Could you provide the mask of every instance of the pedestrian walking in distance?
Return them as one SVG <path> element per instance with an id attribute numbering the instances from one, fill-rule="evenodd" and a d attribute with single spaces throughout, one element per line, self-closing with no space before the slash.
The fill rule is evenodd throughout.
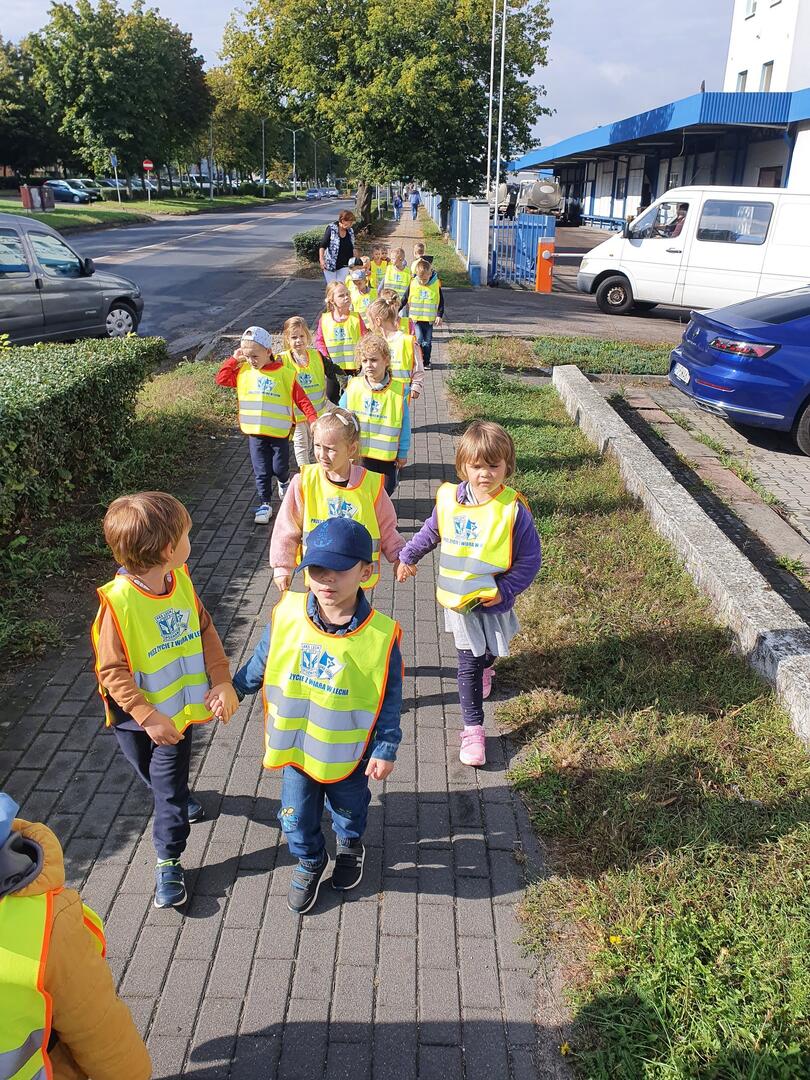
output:
<path id="1" fill-rule="evenodd" d="M 414 187 L 409 196 L 409 201 L 411 209 L 413 222 L 417 220 L 419 206 L 422 200 L 418 189 Z"/>

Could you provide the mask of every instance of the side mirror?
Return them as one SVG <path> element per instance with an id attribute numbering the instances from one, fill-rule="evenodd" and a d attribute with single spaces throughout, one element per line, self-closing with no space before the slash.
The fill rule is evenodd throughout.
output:
<path id="1" fill-rule="evenodd" d="M 82 271 L 85 276 L 90 276 L 94 274 L 95 270 L 95 266 L 93 260 L 90 258 L 85 258 L 82 262 Z"/>

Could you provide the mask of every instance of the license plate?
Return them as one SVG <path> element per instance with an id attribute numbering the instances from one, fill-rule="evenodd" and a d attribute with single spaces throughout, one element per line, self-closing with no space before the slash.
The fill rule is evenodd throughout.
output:
<path id="1" fill-rule="evenodd" d="M 672 369 L 672 375 L 677 379 L 685 384 L 690 383 L 690 372 L 682 363 L 675 363 Z"/>

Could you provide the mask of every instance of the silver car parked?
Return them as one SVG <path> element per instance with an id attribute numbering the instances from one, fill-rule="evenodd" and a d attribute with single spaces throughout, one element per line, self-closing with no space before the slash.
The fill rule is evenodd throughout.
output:
<path id="1" fill-rule="evenodd" d="M 80 257 L 55 230 L 39 221 L 16 215 L 0 214 L 0 334 L 8 334 L 11 341 L 20 344 L 46 340 L 100 336 L 119 337 L 135 331 L 142 315 L 143 303 L 140 288 L 128 279 L 96 270 L 92 259 Z"/>

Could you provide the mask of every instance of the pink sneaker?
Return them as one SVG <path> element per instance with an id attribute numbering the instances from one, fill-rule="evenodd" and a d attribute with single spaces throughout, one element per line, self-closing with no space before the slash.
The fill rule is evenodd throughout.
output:
<path id="1" fill-rule="evenodd" d="M 485 732 L 482 725 L 465 725 L 460 737 L 461 743 L 459 758 L 463 764 L 476 767 L 486 765 L 485 746 Z"/>
<path id="2" fill-rule="evenodd" d="M 495 672 L 493 666 L 483 669 L 483 696 L 484 700 L 488 699 L 491 693 L 493 680 Z"/>

